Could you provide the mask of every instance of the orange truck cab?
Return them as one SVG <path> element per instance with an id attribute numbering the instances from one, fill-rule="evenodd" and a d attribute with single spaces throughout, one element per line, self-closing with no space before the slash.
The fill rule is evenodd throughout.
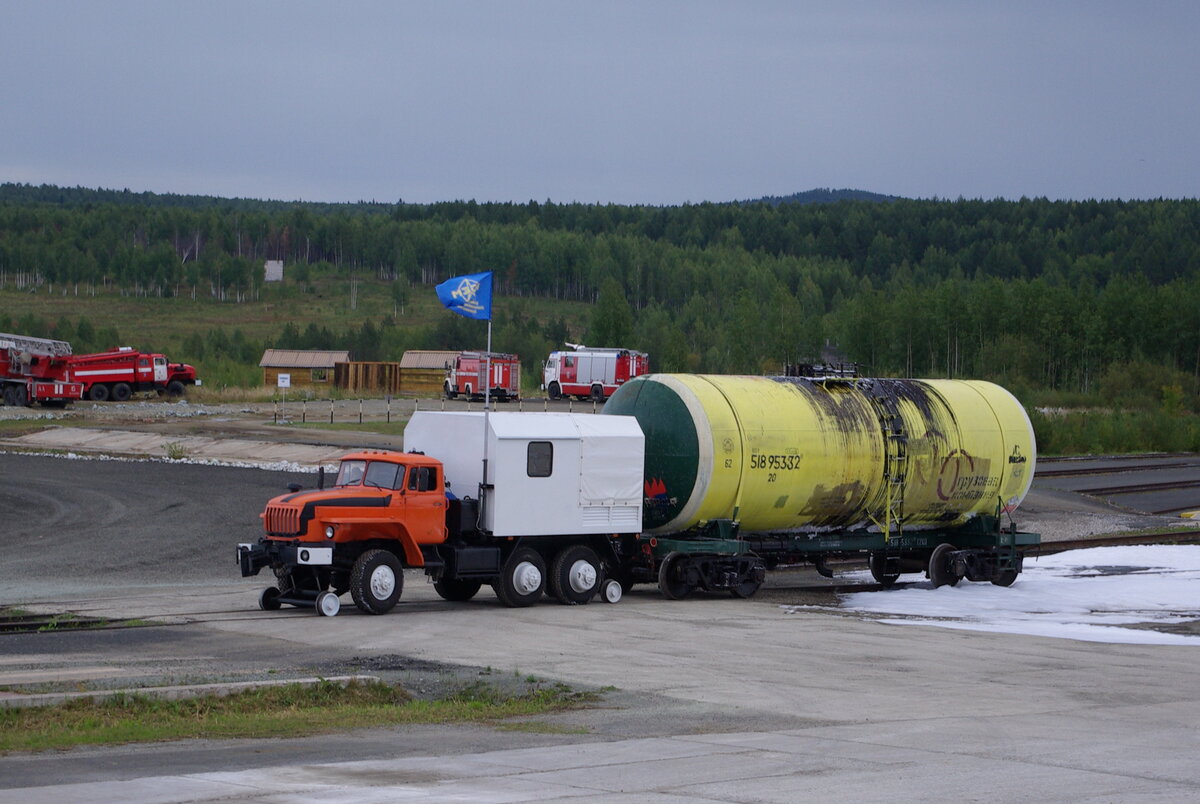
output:
<path id="1" fill-rule="evenodd" d="M 270 611 L 285 603 L 315 607 L 329 617 L 339 609 L 338 596 L 349 590 L 358 608 L 375 615 L 391 610 L 402 593 L 404 567 L 430 568 L 441 563 L 435 547 L 446 541 L 448 500 L 442 463 L 423 454 L 365 450 L 343 456 L 333 487 L 302 491 L 294 485 L 289 493 L 270 499 L 262 515 L 263 535 L 257 544 L 238 544 L 238 560 L 243 576 L 256 575 L 264 566 L 272 568 L 279 584 L 263 591 L 259 605 Z"/>

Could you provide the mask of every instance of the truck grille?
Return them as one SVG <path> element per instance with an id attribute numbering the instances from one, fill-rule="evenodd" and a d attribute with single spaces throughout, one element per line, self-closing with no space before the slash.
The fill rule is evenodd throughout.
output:
<path id="1" fill-rule="evenodd" d="M 300 510 L 291 506 L 277 505 L 268 505 L 263 518 L 265 533 L 272 535 L 298 535 L 300 531 Z"/>

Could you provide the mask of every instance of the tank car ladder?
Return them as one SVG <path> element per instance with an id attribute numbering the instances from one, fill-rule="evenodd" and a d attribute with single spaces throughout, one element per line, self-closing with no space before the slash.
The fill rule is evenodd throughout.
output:
<path id="1" fill-rule="evenodd" d="M 903 511 L 908 463 L 908 436 L 904 419 L 891 395 L 873 384 L 867 391 L 877 412 L 884 441 L 884 471 L 883 476 L 885 487 L 884 504 L 879 518 L 870 517 L 883 533 L 885 544 L 892 540 L 893 534 L 898 539 L 903 533 Z"/>

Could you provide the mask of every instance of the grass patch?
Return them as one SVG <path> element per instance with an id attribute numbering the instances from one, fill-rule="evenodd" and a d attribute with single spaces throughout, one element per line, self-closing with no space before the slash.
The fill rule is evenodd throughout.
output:
<path id="1" fill-rule="evenodd" d="M 172 461 L 185 459 L 188 455 L 188 451 L 181 442 L 175 441 L 164 442 L 163 447 L 167 458 Z"/>
<path id="2" fill-rule="evenodd" d="M 50 425 L 43 420 L 9 419 L 0 421 L 0 437 L 13 438 L 24 436 L 47 429 Z M 54 420 L 54 424 L 60 424 L 60 420 Z"/>
<path id="3" fill-rule="evenodd" d="M 157 700 L 144 695 L 120 695 L 106 700 L 80 699 L 52 707 L 0 709 L 0 752 L 64 749 L 82 745 L 106 745 L 202 738 L 209 739 L 295 737 L 357 729 L 412 724 L 493 723 L 514 717 L 531 717 L 582 706 L 597 700 L 596 694 L 576 692 L 563 685 L 551 685 L 515 694 L 505 693 L 490 685 L 476 683 L 438 700 L 415 700 L 402 688 L 380 682 L 340 684 L 325 681 L 313 686 L 294 684 L 261 688 L 223 697 L 212 695 L 176 701 Z"/>

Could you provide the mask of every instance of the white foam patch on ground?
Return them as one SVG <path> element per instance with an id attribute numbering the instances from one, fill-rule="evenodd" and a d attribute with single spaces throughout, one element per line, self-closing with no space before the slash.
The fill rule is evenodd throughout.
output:
<path id="1" fill-rule="evenodd" d="M 1163 546 L 1147 545 L 1075 550 L 1038 558 L 1027 557 L 1023 572 L 1012 587 L 962 581 L 955 587 L 943 586 L 935 589 L 926 581 L 891 590 L 841 595 L 841 608 L 883 616 L 881 622 L 902 625 L 920 625 L 1124 644 L 1200 645 L 1200 637 L 1129 626 L 1151 624 L 1157 626 L 1200 620 L 1200 545 Z"/>

